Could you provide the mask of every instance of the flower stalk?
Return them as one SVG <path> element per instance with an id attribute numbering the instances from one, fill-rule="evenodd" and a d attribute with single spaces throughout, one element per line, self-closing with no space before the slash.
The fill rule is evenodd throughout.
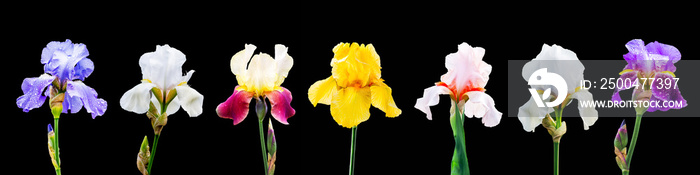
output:
<path id="1" fill-rule="evenodd" d="M 265 99 L 256 98 L 256 102 L 255 106 L 256 112 L 258 119 L 259 135 L 260 139 L 260 143 L 263 161 L 264 166 L 265 174 L 268 175 L 268 165 L 267 152 L 265 144 L 265 136 L 263 130 L 264 130 L 263 126 L 263 122 L 267 112 L 267 106 L 264 100 Z"/>
<path id="2" fill-rule="evenodd" d="M 466 152 L 465 134 L 463 124 L 464 124 L 463 119 L 462 121 L 463 116 L 460 112 L 459 108 L 455 108 L 455 112 L 451 118 L 450 117 L 450 122 L 452 126 L 454 139 L 455 139 L 455 150 L 453 154 L 452 165 L 451 164 L 452 175 L 468 175 L 470 174 Z"/>
<path id="3" fill-rule="evenodd" d="M 627 168 L 626 170 L 622 170 L 622 174 L 625 175 L 629 174 L 630 165 L 638 137 L 639 130 L 643 113 L 644 112 L 640 113 L 637 113 L 636 116 L 635 123 L 633 131 L 632 137 L 629 148 L 629 151 L 626 158 L 626 162 Z"/>
<path id="4" fill-rule="evenodd" d="M 356 146 L 357 130 L 357 126 L 351 128 L 351 145 L 350 156 L 349 175 L 354 175 L 355 159 Z"/>

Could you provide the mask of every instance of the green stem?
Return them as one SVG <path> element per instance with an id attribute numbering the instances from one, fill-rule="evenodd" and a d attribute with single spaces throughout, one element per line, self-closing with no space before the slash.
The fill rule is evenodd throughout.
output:
<path id="1" fill-rule="evenodd" d="M 462 117 L 462 115 L 458 109 L 455 109 L 454 117 L 453 115 L 450 122 L 452 126 L 455 143 L 455 150 L 453 154 L 452 167 L 452 173 L 450 174 L 468 175 L 470 174 L 466 150 L 465 135 Z"/>
<path id="2" fill-rule="evenodd" d="M 350 156 L 349 175 L 353 175 L 354 173 L 355 156 L 356 144 L 357 130 L 357 126 L 353 127 L 352 126 L 351 137 L 351 145 Z"/>
<path id="3" fill-rule="evenodd" d="M 553 173 L 554 175 L 558 175 L 559 173 L 559 148 L 560 142 L 558 141 L 554 141 L 553 144 L 553 165 L 554 163 L 553 169 Z M 563 103 L 562 106 L 557 107 L 559 108 L 555 108 L 556 121 L 555 126 L 557 129 L 561 127 L 562 123 L 563 110 L 564 108 Z"/>
<path id="4" fill-rule="evenodd" d="M 159 138 L 160 137 L 159 134 L 155 134 L 154 136 L 154 140 L 152 149 L 151 151 L 149 160 L 148 165 L 148 169 L 147 169 L 149 174 L 151 174 L 151 170 L 153 163 Z"/>
<path id="5" fill-rule="evenodd" d="M 629 151 L 626 158 L 627 168 L 628 169 L 627 174 L 629 173 L 630 166 L 635 147 L 638 137 L 639 130 L 643 113 L 641 114 L 637 114 L 633 131 L 632 139 L 629 147 Z M 625 174 L 624 170 L 623 173 L 624 174 Z"/>
<path id="6" fill-rule="evenodd" d="M 558 142 L 553 142 L 554 154 L 553 161 L 554 159 L 553 173 L 554 175 L 558 175 L 559 173 L 559 147 L 560 143 Z"/>
<path id="7" fill-rule="evenodd" d="M 58 117 L 54 117 L 54 123 L 53 127 L 54 133 L 54 144 L 53 146 L 55 150 L 54 155 L 55 160 L 58 166 L 56 167 L 55 171 L 57 175 L 61 175 L 61 170 L 60 165 L 61 165 L 60 161 L 59 152 L 59 146 L 58 142 L 59 136 L 58 131 L 59 119 Z"/>
<path id="8" fill-rule="evenodd" d="M 555 108 L 555 120 L 556 118 L 555 128 L 557 128 L 561 127 L 562 118 L 563 114 L 563 110 L 564 108 L 565 107 L 561 106 L 557 108 Z"/>
<path id="9" fill-rule="evenodd" d="M 259 128 L 260 141 L 262 154 L 263 161 L 265 170 L 264 171 L 266 175 L 268 174 L 267 154 L 267 151 L 265 145 L 263 130 L 263 120 L 259 120 L 258 124 Z"/>

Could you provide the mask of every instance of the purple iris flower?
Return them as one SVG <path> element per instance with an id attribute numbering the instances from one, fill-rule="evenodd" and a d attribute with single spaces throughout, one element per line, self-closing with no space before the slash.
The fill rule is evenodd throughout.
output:
<path id="1" fill-rule="evenodd" d="M 654 42 L 644 45 L 644 41 L 638 39 L 629 41 L 625 46 L 630 51 L 623 56 L 628 63 L 621 73 L 620 79 L 624 80 L 629 79 L 633 82 L 638 81 L 639 86 L 635 87 L 628 83 L 615 90 L 611 100 L 616 101 L 621 101 L 619 91 L 628 89 L 635 88 L 634 93 L 638 100 L 658 101 L 660 105 L 650 105 L 646 112 L 653 112 L 657 110 L 666 111 L 670 109 L 679 109 L 687 106 L 687 102 L 682 96 L 677 83 L 678 79 L 674 73 L 676 70 L 674 63 L 680 61 L 681 57 L 680 51 L 675 46 Z M 672 101 L 674 105 L 663 106 L 662 103 Z"/>
<path id="2" fill-rule="evenodd" d="M 64 42 L 52 41 L 42 50 L 41 59 L 41 63 L 44 64 L 44 74 L 38 77 L 29 78 L 25 78 L 21 86 L 24 95 L 20 96 L 16 101 L 17 106 L 25 112 L 42 106 L 47 97 L 51 98 L 65 92 L 62 104 L 63 108 L 63 113 L 67 113 L 69 109 L 73 113 L 77 113 L 84 106 L 88 113 L 91 113 L 93 118 L 103 115 L 107 108 L 107 104 L 105 100 L 98 98 L 95 90 L 81 82 L 93 72 L 94 68 L 93 62 L 87 57 L 89 53 L 85 45 L 80 43 L 74 44 L 68 39 Z"/>

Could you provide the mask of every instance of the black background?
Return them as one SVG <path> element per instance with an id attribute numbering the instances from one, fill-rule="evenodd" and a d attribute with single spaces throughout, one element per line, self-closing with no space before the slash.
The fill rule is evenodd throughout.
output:
<path id="1" fill-rule="evenodd" d="M 492 128 L 484 127 L 479 119 L 466 119 L 465 129 L 470 170 L 474 174 L 550 174 L 552 165 L 551 138 L 541 126 L 532 133 L 525 132 L 517 118 L 507 116 L 506 71 L 521 71 L 507 69 L 507 60 L 525 60 L 535 58 L 544 43 L 560 45 L 575 52 L 581 60 L 621 59 L 627 51 L 623 45 L 631 39 L 642 39 L 646 42 L 656 41 L 676 46 L 683 55 L 683 60 L 697 59 L 697 15 L 677 4 L 648 4 L 614 7 L 598 4 L 502 4 L 486 7 L 471 2 L 434 4 L 429 2 L 392 4 L 381 4 L 366 2 L 343 2 L 336 4 L 298 3 L 234 3 L 177 6 L 163 5 L 148 7 L 132 4 L 104 4 L 89 8 L 54 6 L 47 8 L 30 8 L 4 13 L 4 60 L 10 60 L 4 80 L 2 131 L 2 151 L 6 162 L 0 171 L 33 174 L 54 174 L 46 144 L 46 125 L 53 122 L 47 104 L 26 114 L 13 103 L 22 93 L 20 85 L 24 77 L 36 77 L 43 73 L 40 58 L 41 50 L 48 42 L 69 40 L 87 45 L 96 70 L 84 82 L 98 93 L 109 105 L 105 115 L 93 119 L 83 110 L 76 114 L 63 114 L 60 120 L 60 143 L 63 174 L 139 174 L 135 161 L 144 134 L 152 139 L 153 131 L 146 116 L 125 111 L 118 104 L 119 98 L 142 79 L 138 59 L 144 53 L 154 51 L 156 45 L 168 44 L 186 54 L 187 60 L 182 71 L 196 70 L 188 84 L 205 96 L 202 116 L 191 118 L 182 110 L 171 116 L 162 134 L 154 163 L 153 174 L 262 174 L 257 126 L 252 111 L 246 120 L 234 127 L 231 120 L 218 118 L 214 108 L 232 94 L 236 82 L 229 66 L 230 57 L 248 43 L 258 46 L 257 52 L 274 54 L 274 44 L 285 44 L 294 60 L 294 65 L 282 86 L 289 89 L 295 97 L 291 104 L 297 111 L 286 126 L 273 121 L 278 141 L 277 174 L 346 174 L 348 166 L 351 131 L 334 123 L 327 105 L 312 106 L 306 94 L 310 85 L 331 75 L 329 63 L 333 55 L 331 49 L 340 42 L 373 43 L 381 57 L 383 79 L 393 90 L 393 97 L 403 112 L 398 118 L 385 118 L 383 112 L 372 107 L 370 119 L 358 126 L 356 174 L 449 174 L 454 144 L 448 119 L 450 104 L 448 96 L 442 96 L 439 105 L 432 107 L 433 120 L 427 120 L 424 114 L 413 107 L 415 100 L 445 72 L 444 56 L 457 51 L 457 45 L 463 42 L 486 49 L 484 60 L 494 67 L 485 91 L 494 98 L 497 108 L 504 114 L 500 124 Z M 699 153 L 695 148 L 697 118 L 655 118 L 644 118 L 632 168 L 634 174 L 693 171 Z M 562 140 L 559 171 L 563 174 L 618 174 L 612 143 L 616 130 L 623 118 L 601 118 L 586 132 L 579 118 L 566 118 L 569 130 Z M 696 97 L 685 96 L 691 109 Z M 634 123 L 631 111 L 627 122 Z M 596 67 L 587 67 L 586 71 L 594 71 Z"/>

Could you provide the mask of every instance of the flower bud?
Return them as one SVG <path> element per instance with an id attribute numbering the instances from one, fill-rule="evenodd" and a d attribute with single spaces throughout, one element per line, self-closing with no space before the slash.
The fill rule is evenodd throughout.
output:
<path id="1" fill-rule="evenodd" d="M 262 101 L 259 97 L 256 97 L 256 103 L 255 108 L 257 116 L 258 116 L 259 122 L 262 122 L 264 118 L 266 115 L 267 110 L 267 106 L 265 101 L 263 97 Z"/>
<path id="2" fill-rule="evenodd" d="M 556 128 L 556 126 L 555 122 L 550 116 L 546 116 L 542 121 L 542 124 L 545 129 L 547 129 L 548 133 L 551 135 L 554 142 L 559 143 L 561 139 L 561 137 L 565 134 L 567 130 L 566 123 L 562 121 L 561 124 L 562 125 L 558 128 Z"/>
<path id="3" fill-rule="evenodd" d="M 616 156 L 615 159 L 620 169 L 624 171 L 628 170 L 626 159 L 627 153 L 627 149 L 628 137 L 627 133 L 626 124 L 624 120 L 623 121 L 620 127 L 617 132 L 616 136 L 614 140 L 615 152 Z"/>
<path id="4" fill-rule="evenodd" d="M 148 171 L 147 168 L 149 163 L 150 155 L 150 149 L 147 137 L 146 135 L 143 140 L 141 145 L 140 150 L 137 157 L 137 167 L 142 174 L 144 175 L 148 175 Z"/>
<path id="5" fill-rule="evenodd" d="M 614 142 L 615 148 L 622 150 L 625 146 L 626 148 L 628 143 L 628 138 L 626 124 L 624 120 L 623 121 L 620 127 L 617 132 Z"/>
<path id="6" fill-rule="evenodd" d="M 277 145 L 275 136 L 274 131 L 271 120 L 268 120 L 269 122 L 267 134 L 267 144 L 268 152 L 272 153 L 270 154 L 275 154 Z"/>
<path id="7" fill-rule="evenodd" d="M 56 142 L 55 139 L 55 134 L 53 130 L 53 128 L 51 124 L 48 124 L 48 146 L 49 152 L 52 162 L 53 165 L 55 169 L 58 169 L 60 164 L 60 159 L 58 163 L 56 157 L 56 154 L 57 151 L 54 146 Z"/>

